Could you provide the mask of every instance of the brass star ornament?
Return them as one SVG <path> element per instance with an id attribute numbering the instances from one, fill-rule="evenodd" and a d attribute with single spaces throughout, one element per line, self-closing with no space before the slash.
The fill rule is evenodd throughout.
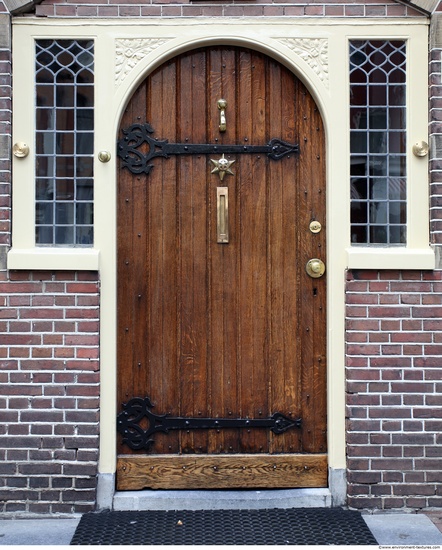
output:
<path id="1" fill-rule="evenodd" d="M 215 167 L 210 173 L 218 173 L 218 174 L 222 182 L 224 177 L 226 174 L 235 175 L 230 169 L 231 165 L 235 162 L 235 160 L 229 161 L 231 160 L 226 159 L 224 153 L 220 160 L 210 159 L 210 160 Z"/>

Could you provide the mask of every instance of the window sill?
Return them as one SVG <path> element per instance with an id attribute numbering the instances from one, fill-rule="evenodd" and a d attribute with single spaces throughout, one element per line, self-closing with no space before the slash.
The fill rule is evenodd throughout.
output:
<path id="1" fill-rule="evenodd" d="M 7 263 L 8 270 L 67 270 L 90 271 L 98 271 L 99 267 L 99 250 L 94 249 L 64 248 L 39 248 L 21 249 L 13 248 L 8 252 Z"/>
<path id="2" fill-rule="evenodd" d="M 433 249 L 429 247 L 416 249 L 402 248 L 389 248 L 354 247 L 346 249 L 347 257 L 347 267 L 350 269 L 383 269 L 420 270 L 435 270 L 435 254 Z"/>

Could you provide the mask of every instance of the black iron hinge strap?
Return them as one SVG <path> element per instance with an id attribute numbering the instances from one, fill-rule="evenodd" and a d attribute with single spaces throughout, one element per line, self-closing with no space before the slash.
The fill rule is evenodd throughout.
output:
<path id="1" fill-rule="evenodd" d="M 171 430 L 212 429 L 243 428 L 270 428 L 273 433 L 280 434 L 291 428 L 301 428 L 301 419 L 291 419 L 278 412 L 274 413 L 270 418 L 257 419 L 241 418 L 198 418 L 176 417 L 168 415 L 157 415 L 151 412 L 152 404 L 149 397 L 142 398 L 136 397 L 123 405 L 123 411 L 117 416 L 117 428 L 123 437 L 123 443 L 127 444 L 132 450 L 148 449 L 154 442 L 151 436 L 157 432 L 167 433 Z M 149 426 L 144 430 L 139 424 L 146 418 Z"/>
<path id="2" fill-rule="evenodd" d="M 117 154 L 122 160 L 122 167 L 128 169 L 135 174 L 149 174 L 153 167 L 150 161 L 154 158 L 159 157 L 168 158 L 172 155 L 195 155 L 218 154 L 265 154 L 273 160 L 279 160 L 290 154 L 299 152 L 298 144 L 292 144 L 273 137 L 266 145 L 235 145 L 211 144 L 170 143 L 166 140 L 160 140 L 150 136 L 154 131 L 149 123 L 132 125 L 123 131 L 124 137 L 117 142 Z M 147 143 L 147 153 L 142 150 Z"/>

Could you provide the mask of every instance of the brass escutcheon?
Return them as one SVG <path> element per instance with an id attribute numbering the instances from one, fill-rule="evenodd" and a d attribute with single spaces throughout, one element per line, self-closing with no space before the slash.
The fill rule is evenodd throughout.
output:
<path id="1" fill-rule="evenodd" d="M 325 265 L 323 261 L 317 258 L 313 258 L 308 261 L 306 265 L 306 271 L 309 276 L 313 278 L 318 278 L 322 277 L 325 272 Z"/>

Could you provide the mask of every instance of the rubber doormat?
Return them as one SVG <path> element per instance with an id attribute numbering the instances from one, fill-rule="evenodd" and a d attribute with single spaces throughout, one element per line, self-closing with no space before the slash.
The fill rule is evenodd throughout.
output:
<path id="1" fill-rule="evenodd" d="M 291 509 L 167 511 L 109 511 L 97 513 L 91 512 L 82 516 L 70 545 L 272 545 L 377 545 L 377 542 L 359 512 L 340 509 L 295 508 Z"/>

